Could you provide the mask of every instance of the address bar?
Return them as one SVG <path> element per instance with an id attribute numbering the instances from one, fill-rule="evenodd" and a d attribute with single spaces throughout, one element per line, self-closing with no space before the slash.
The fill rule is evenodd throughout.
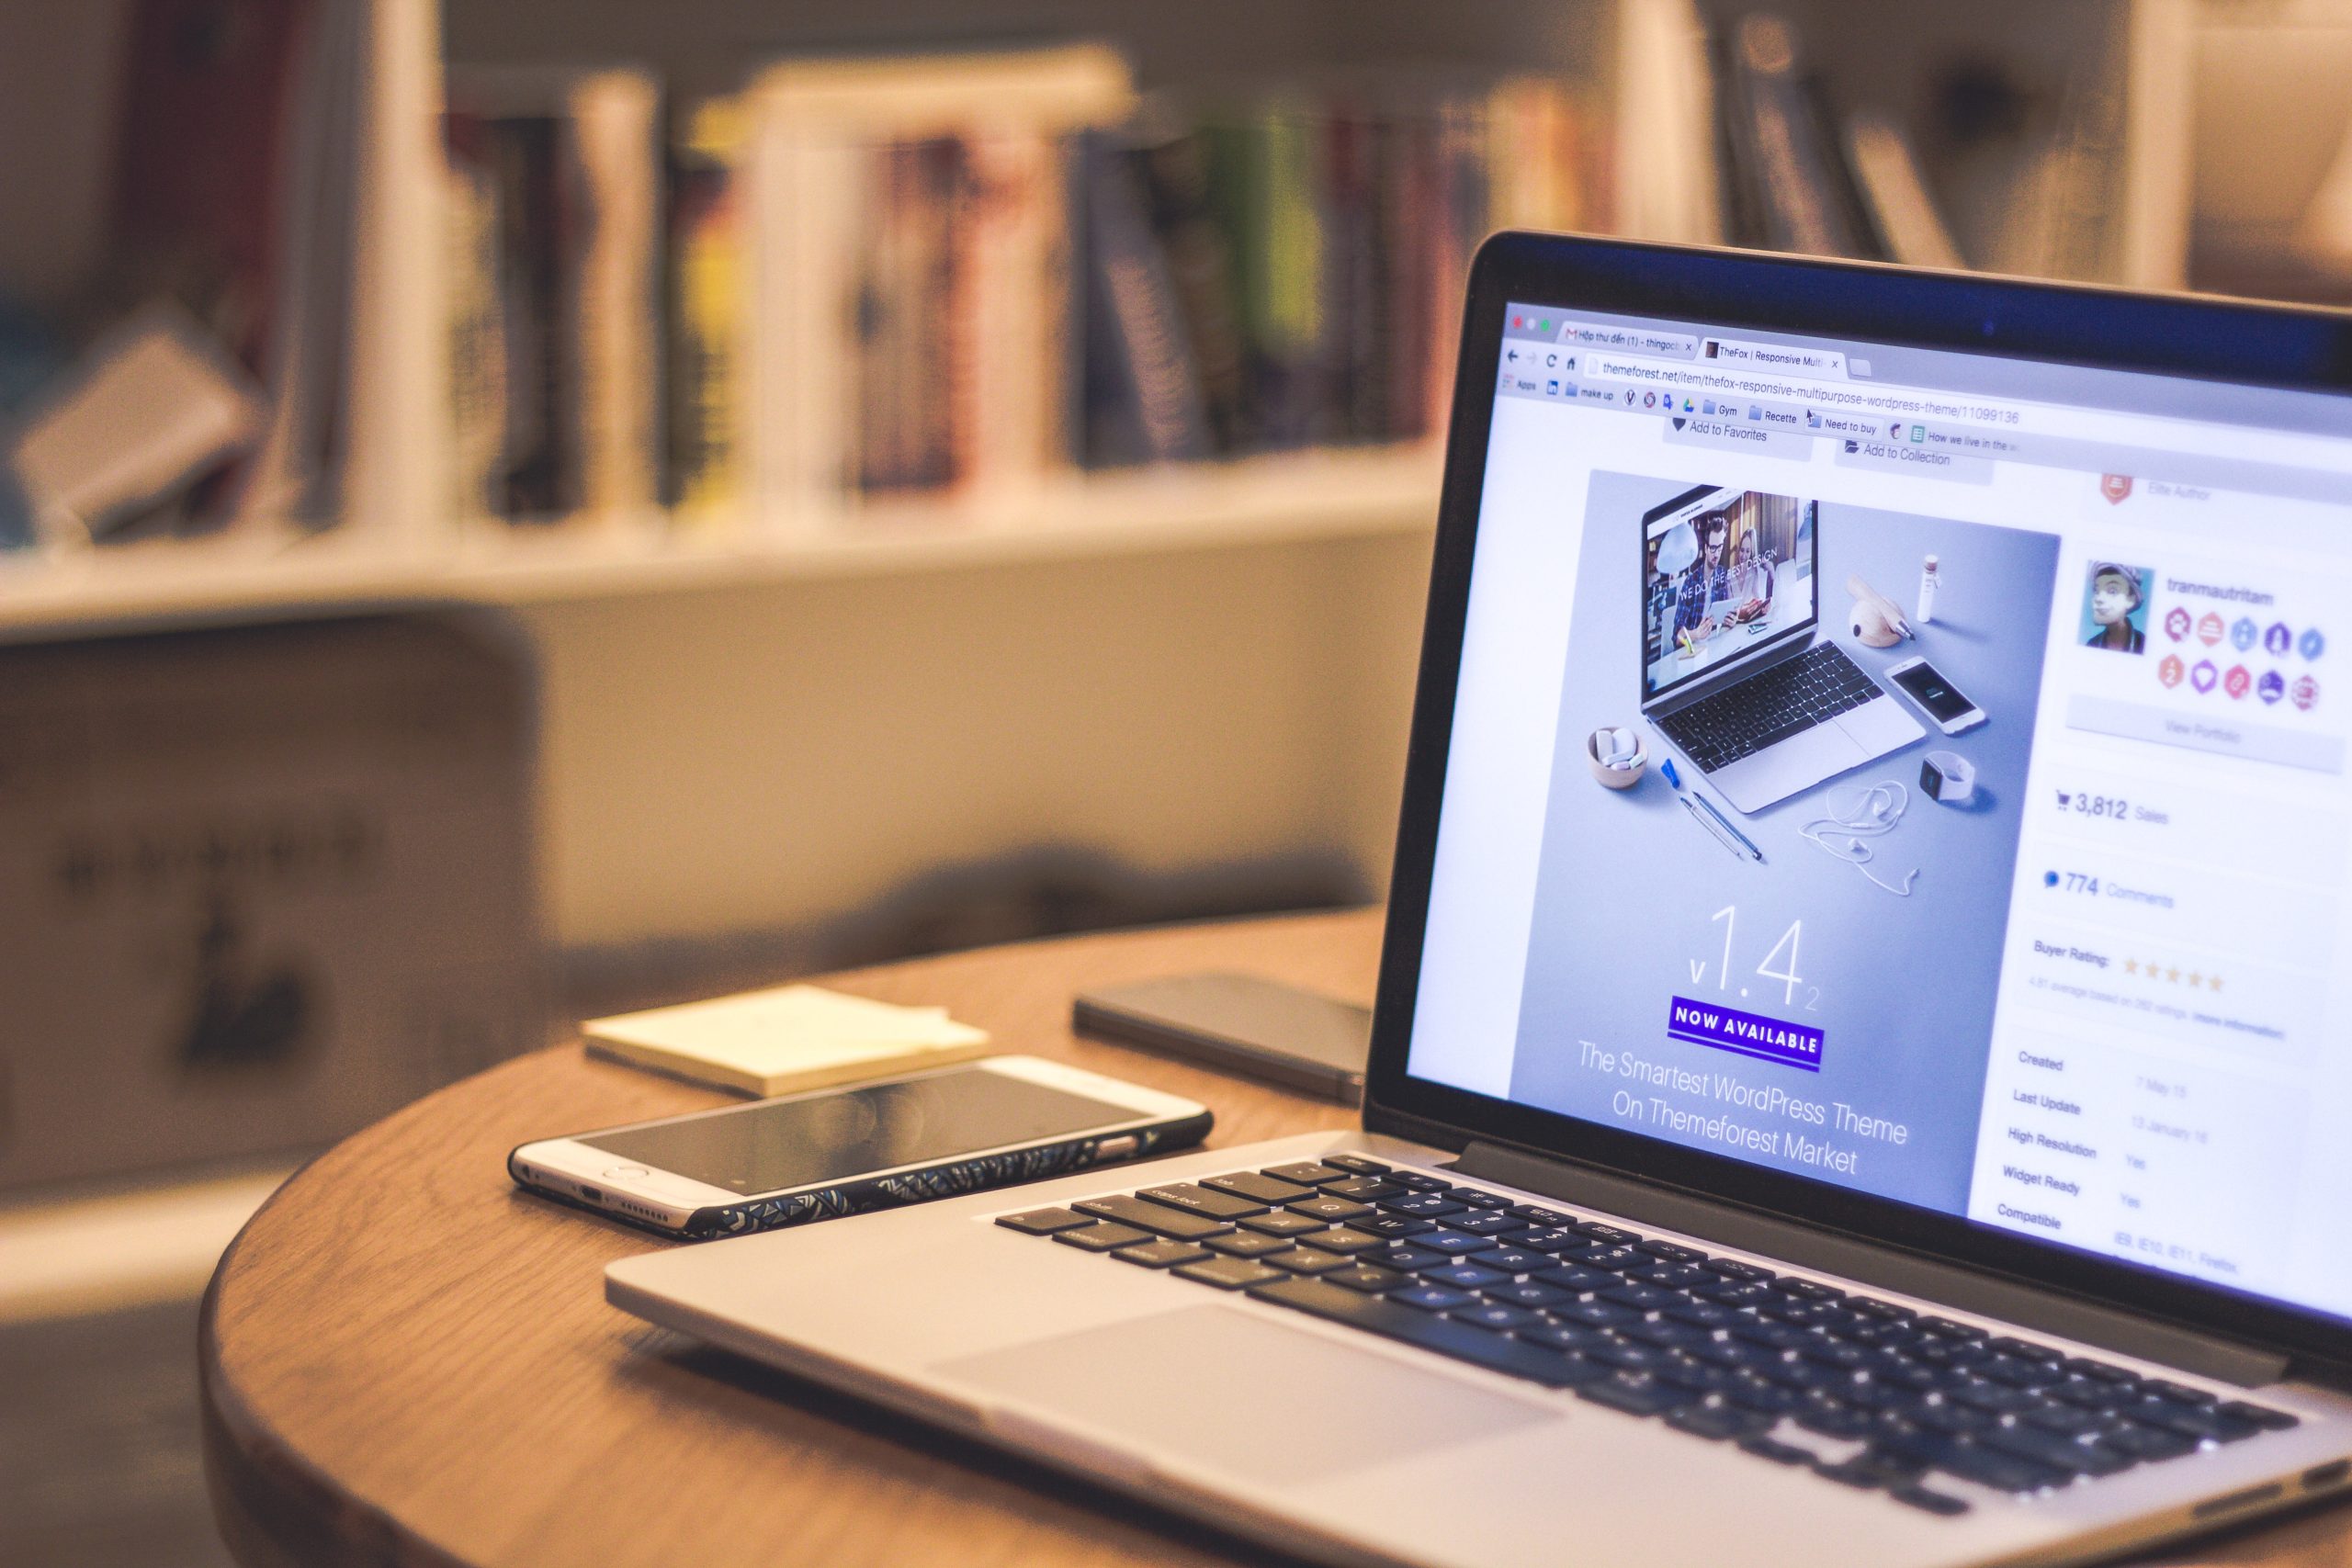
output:
<path id="1" fill-rule="evenodd" d="M 2352 471 L 2352 441 L 2194 421 L 1989 398 L 1939 389 L 1805 379 L 1588 352 L 1585 368 L 1589 379 L 1813 405 L 1824 411 L 1851 410 L 2029 434 Z"/>

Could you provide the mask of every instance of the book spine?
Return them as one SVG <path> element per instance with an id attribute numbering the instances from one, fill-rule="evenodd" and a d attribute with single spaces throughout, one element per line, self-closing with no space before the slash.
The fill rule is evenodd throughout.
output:
<path id="1" fill-rule="evenodd" d="M 571 93 L 570 123 L 576 220 L 570 295 L 582 511 L 607 516 L 649 509 L 655 501 L 660 375 L 651 330 L 656 318 L 657 94 L 651 80 L 637 73 L 609 72 L 588 76 Z"/>
<path id="2" fill-rule="evenodd" d="M 1196 128 L 1157 141 L 1137 154 L 1149 200 L 1149 215 L 1182 316 L 1213 441 L 1220 455 L 1242 450 L 1249 437 L 1248 365 L 1240 307 L 1241 266 L 1234 239 L 1219 218 L 1212 194 L 1212 141 L 1204 130 Z"/>
<path id="3" fill-rule="evenodd" d="M 1080 139 L 1080 201 L 1084 221 L 1087 310 L 1084 328 L 1083 448 L 1090 465 L 1182 460 L 1208 456 L 1213 446 L 1186 326 L 1172 277 L 1154 237 L 1130 157 L 1108 135 L 1097 132 Z"/>
<path id="4" fill-rule="evenodd" d="M 499 509 L 499 469 L 506 440 L 508 355 L 499 282 L 499 214 L 496 185 L 489 160 L 490 128 L 479 116 L 454 112 L 444 118 L 451 386 L 452 502 L 457 517 L 467 522 L 493 516 Z"/>
<path id="5" fill-rule="evenodd" d="M 732 99 L 713 99 L 695 106 L 681 117 L 670 160 L 666 322 L 668 328 L 667 457 L 671 498 L 682 525 L 700 528 L 740 514 L 748 501 L 745 360 L 750 326 L 741 171 L 743 132 L 741 104 Z"/>

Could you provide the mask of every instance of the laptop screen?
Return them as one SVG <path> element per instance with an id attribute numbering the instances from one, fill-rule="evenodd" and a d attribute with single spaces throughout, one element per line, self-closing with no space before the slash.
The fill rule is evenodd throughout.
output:
<path id="1" fill-rule="evenodd" d="M 1643 694 L 1645 700 L 1690 687 L 1702 676 L 1747 663 L 1813 627 L 1816 617 L 1814 508 L 1795 496 L 1702 486 L 1652 509 L 1641 518 L 1643 604 Z"/>
<path id="2" fill-rule="evenodd" d="M 2166 377 L 1526 305 L 1507 306 L 1407 1066 L 1410 1076 L 2335 1314 L 2352 1317 L 2352 1028 L 2348 738 L 2352 723 L 2352 453 L 2340 399 Z M 1677 729 L 1680 696 L 1703 687 L 1713 728 Z M 1821 681 L 1792 675 L 1791 647 L 1836 665 Z"/>

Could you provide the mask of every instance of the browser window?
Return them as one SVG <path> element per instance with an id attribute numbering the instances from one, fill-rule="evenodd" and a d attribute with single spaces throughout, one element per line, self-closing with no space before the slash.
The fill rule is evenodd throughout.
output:
<path id="1" fill-rule="evenodd" d="M 2343 892 L 2352 880 L 2351 694 L 2335 671 L 2352 638 L 2352 452 L 2338 400 L 2175 378 L 1511 305 L 1497 388 L 1410 1058 L 1417 1076 L 2348 1316 L 2352 1312 L 2352 1224 L 2337 1196 L 2352 1183 L 2352 1027 L 2339 977 L 2352 973 Z"/>

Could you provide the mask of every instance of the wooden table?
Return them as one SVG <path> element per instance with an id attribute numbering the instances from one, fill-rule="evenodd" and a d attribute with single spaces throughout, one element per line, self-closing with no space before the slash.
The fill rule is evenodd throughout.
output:
<path id="1" fill-rule="evenodd" d="M 502 1168 L 506 1150 L 528 1139 L 719 1104 L 725 1097 L 585 1057 L 575 1044 L 522 1057 L 433 1095 L 336 1146 L 297 1175 L 258 1213 L 220 1263 L 206 1304 L 200 1348 L 208 1472 L 223 1537 L 244 1564 L 647 1564 L 743 1565 L 1208 1563 L 1257 1555 L 1240 1544 L 652 1328 L 604 1304 L 600 1272 L 608 1261 L 662 1243 L 514 1192 Z M 1217 1111 L 1216 1145 L 1351 1124 L 1351 1111 L 1070 1034 L 1070 998 L 1088 986 L 1206 968 L 1250 968 L 1344 997 L 1371 996 L 1379 939 L 1376 915 L 1358 912 L 1082 938 L 928 959 L 834 977 L 841 988 L 899 1003 L 944 1003 L 1010 1048 L 1064 1059 L 1202 1100 Z M 2231 1540 L 2196 1554 L 2196 1562 L 2352 1565 L 2352 1519 L 2332 1511 Z"/>

